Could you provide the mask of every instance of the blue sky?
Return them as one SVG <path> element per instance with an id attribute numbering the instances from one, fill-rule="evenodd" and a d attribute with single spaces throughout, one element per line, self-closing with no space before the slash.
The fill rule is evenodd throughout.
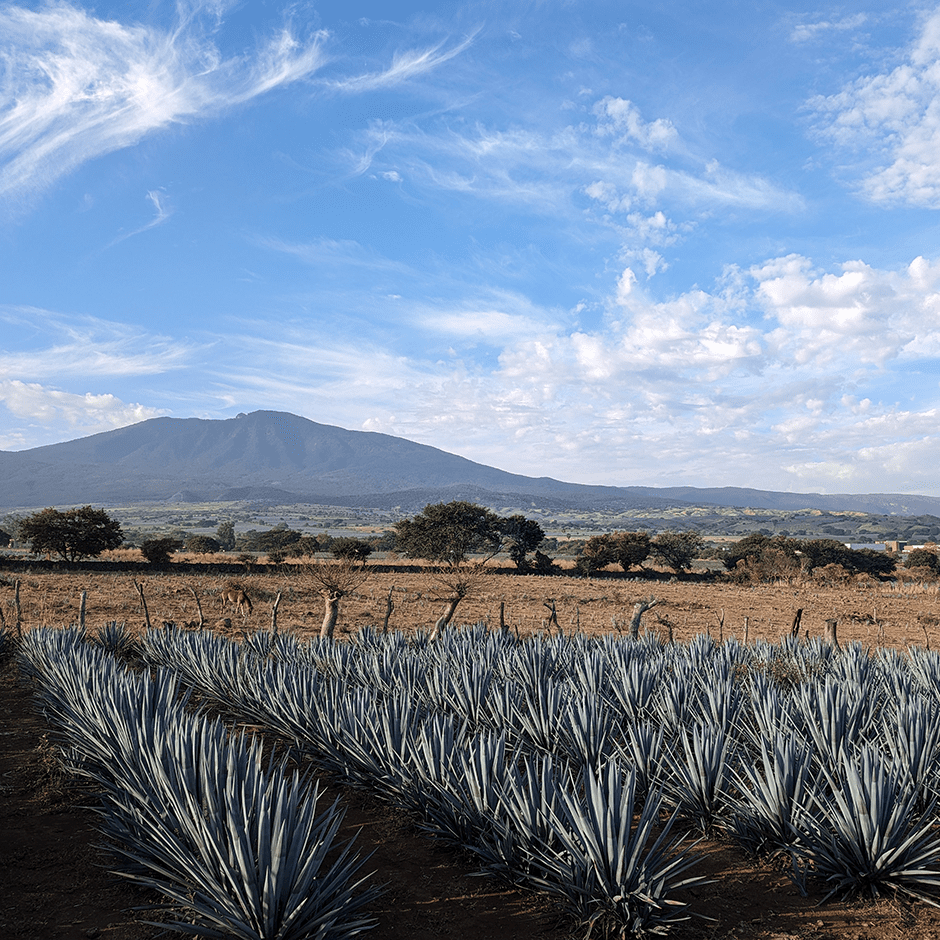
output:
<path id="1" fill-rule="evenodd" d="M 257 409 L 287 410 L 328 424 L 400 435 L 515 472 L 587 483 L 733 485 L 799 491 L 940 493 L 940 5 L 726 2 L 234 3 L 0 4 L 0 449 L 17 450 L 106 430 L 155 416 L 222 418 Z"/>

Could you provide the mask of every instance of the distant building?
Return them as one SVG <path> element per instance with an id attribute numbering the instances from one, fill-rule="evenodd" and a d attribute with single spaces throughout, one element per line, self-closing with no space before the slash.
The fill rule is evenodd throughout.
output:
<path id="1" fill-rule="evenodd" d="M 904 543 L 892 542 L 876 542 L 872 543 L 844 543 L 848 549 L 859 550 L 867 549 L 875 551 L 898 551 L 899 549 L 890 548 L 893 545 L 899 545 Z"/>

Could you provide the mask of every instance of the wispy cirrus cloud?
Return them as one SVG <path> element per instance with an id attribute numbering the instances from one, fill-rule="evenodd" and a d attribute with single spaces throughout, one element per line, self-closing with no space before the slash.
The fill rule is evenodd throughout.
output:
<path id="1" fill-rule="evenodd" d="M 349 93 L 362 93 L 391 88 L 424 75 L 459 55 L 471 46 L 480 29 L 478 28 L 460 42 L 448 47 L 443 41 L 424 49 L 409 50 L 395 53 L 391 64 L 383 71 L 326 81 L 324 85 L 337 91 Z"/>
<path id="2" fill-rule="evenodd" d="M 566 216 L 574 225 L 582 225 L 585 200 L 605 214 L 605 220 L 623 228 L 627 250 L 662 244 L 664 233 L 674 238 L 679 224 L 668 216 L 723 209 L 796 212 L 804 208 L 802 197 L 757 174 L 736 171 L 692 152 L 671 122 L 663 118 L 646 120 L 634 103 L 608 95 L 583 110 L 584 121 L 551 130 L 526 126 L 496 127 L 479 123 L 469 126 L 440 119 L 426 122 L 375 122 L 360 138 L 360 148 L 342 155 L 354 174 L 371 173 L 411 189 L 490 200 L 549 216 Z"/>
<path id="3" fill-rule="evenodd" d="M 191 360 L 198 347 L 195 343 L 177 340 L 129 325 L 87 316 L 68 316 L 39 308 L 0 306 L 0 322 L 6 323 L 6 348 L 0 350 L 0 378 L 50 379 L 88 376 L 134 376 L 153 375 L 182 368 Z M 31 335 L 29 349 L 15 349 L 15 335 L 27 326 Z"/>
<path id="4" fill-rule="evenodd" d="M 133 144 L 154 131 L 251 100 L 275 88 L 308 77 L 325 63 L 322 31 L 300 40 L 287 28 L 244 56 L 226 59 L 220 53 L 203 19 L 219 12 L 215 4 L 197 4 L 169 28 L 124 24 L 99 18 L 81 8 L 61 3 L 34 10 L 6 4 L 0 11 L 0 198 L 23 198 L 38 193 L 86 161 Z"/>

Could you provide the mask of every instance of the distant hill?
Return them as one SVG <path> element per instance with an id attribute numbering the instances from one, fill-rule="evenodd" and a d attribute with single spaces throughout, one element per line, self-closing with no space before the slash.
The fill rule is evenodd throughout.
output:
<path id="1" fill-rule="evenodd" d="M 271 503 L 316 502 L 350 505 L 420 507 L 430 502 L 460 498 L 546 508 L 618 511 L 694 504 L 789 510 L 813 508 L 899 515 L 940 514 L 940 498 L 899 495 L 831 495 L 782 493 L 733 488 L 591 486 L 509 473 L 434 448 L 385 434 L 346 430 L 282 412 L 260 411 L 226 420 L 155 418 L 131 426 L 70 441 L 17 452 L 0 452 L 0 509 L 93 503 L 104 506 L 130 502 L 163 501 L 259 500 Z"/>

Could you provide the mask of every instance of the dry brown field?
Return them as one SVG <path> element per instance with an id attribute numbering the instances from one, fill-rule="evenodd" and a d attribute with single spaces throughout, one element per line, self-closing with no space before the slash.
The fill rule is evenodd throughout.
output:
<path id="1" fill-rule="evenodd" d="M 454 624 L 486 622 L 493 629 L 499 626 L 501 605 L 506 626 L 523 636 L 549 631 L 550 605 L 554 602 L 559 630 L 592 634 L 627 630 L 635 602 L 654 595 L 659 603 L 643 617 L 643 628 L 681 642 L 705 632 L 716 638 L 734 637 L 775 641 L 790 631 L 796 610 L 803 609 L 801 637 L 822 635 L 826 619 L 837 619 L 840 641 L 905 648 L 913 644 L 940 647 L 940 582 L 901 572 L 902 581 L 880 582 L 867 579 L 842 585 L 806 578 L 787 583 L 743 585 L 727 581 L 649 580 L 608 571 L 589 579 L 568 575 L 542 576 L 496 573 L 496 568 L 458 605 Z M 79 620 L 82 591 L 86 593 L 86 625 L 90 631 L 110 621 L 123 621 L 136 630 L 144 627 L 144 616 L 135 582 L 143 589 L 152 626 L 198 623 L 197 597 L 207 626 L 237 634 L 270 628 L 272 607 L 279 593 L 278 628 L 306 635 L 318 632 L 324 612 L 320 589 L 299 566 L 257 566 L 244 575 L 187 574 L 147 569 L 109 573 L 69 570 L 0 575 L 0 604 L 8 624 L 12 624 L 14 580 L 19 580 L 22 627 L 75 624 Z M 367 626 L 382 628 L 390 590 L 394 605 L 388 629 L 408 632 L 430 628 L 443 611 L 448 589 L 431 568 L 410 563 L 396 571 L 379 565 L 363 584 L 341 602 L 337 636 L 350 635 Z M 221 592 L 231 586 L 243 587 L 253 602 L 250 615 L 221 608 Z"/>
<path id="2" fill-rule="evenodd" d="M 661 602 L 644 616 L 644 627 L 681 642 L 699 633 L 741 638 L 774 640 L 789 632 L 796 609 L 802 608 L 804 633 L 821 635 L 826 619 L 838 619 L 840 640 L 905 648 L 913 644 L 940 647 L 940 598 L 937 583 L 915 578 L 893 584 L 868 582 L 843 586 L 807 581 L 774 585 L 635 580 L 607 574 L 597 579 L 492 574 L 458 608 L 454 623 L 499 622 L 501 604 L 506 625 L 523 636 L 546 630 L 552 600 L 563 632 L 599 633 L 626 629 L 634 602 L 653 595 Z M 12 940 L 150 940 L 161 931 L 141 925 L 131 908 L 153 900 L 107 875 L 107 859 L 97 847 L 90 793 L 58 772 L 46 727 L 31 705 L 30 695 L 9 661 L 0 672 L 0 938 Z M 390 888 L 373 910 L 379 925 L 365 936 L 381 940 L 473 937 L 477 940 L 556 940 L 585 935 L 559 916 L 550 902 L 471 875 L 474 862 L 423 837 L 413 821 L 334 780 L 327 782 L 331 793 L 341 793 L 347 809 L 346 835 L 355 833 L 364 851 L 374 853 L 369 865 Z M 142 587 L 154 628 L 169 620 L 181 625 L 198 621 L 197 596 L 209 628 L 240 633 L 268 628 L 278 593 L 278 629 L 309 635 L 319 632 L 323 604 L 317 588 L 299 571 L 261 569 L 236 577 L 177 573 L 169 571 L 102 573 L 80 571 L 0 573 L 0 603 L 8 626 L 13 624 L 14 581 L 19 579 L 20 615 L 24 629 L 78 622 L 83 591 L 89 632 L 114 619 L 142 629 L 145 619 L 134 580 Z M 756 862 L 728 843 L 701 843 L 704 859 L 697 870 L 716 880 L 690 897 L 692 909 L 714 921 L 692 920 L 673 935 L 696 940 L 879 940 L 940 938 L 940 910 L 898 899 L 821 903 L 823 891 L 802 899 L 781 868 Z M 337 634 L 340 640 L 367 625 L 382 627 L 389 590 L 395 602 L 389 629 L 408 631 L 429 627 L 443 610 L 445 589 L 430 570 L 378 571 L 342 604 Z M 247 590 L 254 607 L 246 616 L 219 609 L 220 594 L 234 581 Z"/>

